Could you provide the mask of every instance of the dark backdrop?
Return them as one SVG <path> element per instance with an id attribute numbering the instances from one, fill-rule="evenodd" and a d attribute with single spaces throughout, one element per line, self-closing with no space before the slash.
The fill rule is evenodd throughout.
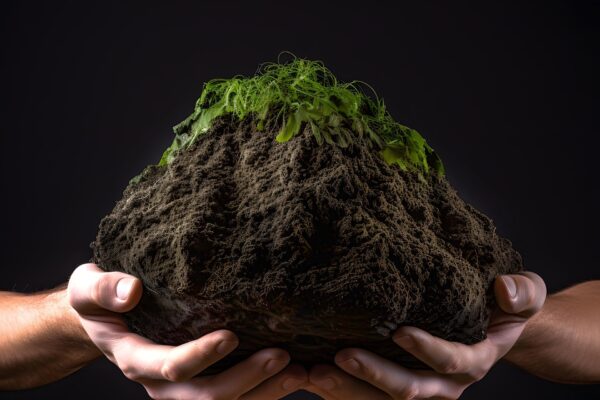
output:
<path id="1" fill-rule="evenodd" d="M 600 278 L 596 256 L 598 238 L 597 149 L 600 63 L 598 2 L 489 2 L 467 5 L 447 2 L 389 6 L 372 0 L 357 6 L 330 2 L 212 3 L 173 1 L 161 4 L 113 2 L 50 2 L 37 4 L 23 1 L 12 5 L 2 4 L 0 41 L 1 145 L 1 263 L 0 289 L 30 292 L 65 282 L 72 270 L 90 257 L 89 243 L 93 240 L 99 220 L 111 209 L 129 180 L 146 165 L 155 162 L 172 139 L 171 127 L 189 115 L 206 79 L 253 73 L 260 62 L 273 61 L 281 50 L 289 50 L 302 57 L 323 60 L 342 80 L 359 79 L 369 82 L 383 96 L 390 111 L 400 121 L 421 131 L 445 162 L 448 177 L 464 199 L 493 218 L 501 234 L 511 238 L 529 268 L 542 274 L 551 292 L 583 280 Z M 0 398 L 31 399 L 74 398 L 145 398 L 143 388 L 126 380 L 113 365 L 100 360 L 64 380 L 32 391 L 0 394 Z M 507 398 L 584 399 L 600 395 L 598 386 L 576 387 L 545 382 L 501 363 L 481 382 L 468 389 L 463 398 L 503 399 Z"/>

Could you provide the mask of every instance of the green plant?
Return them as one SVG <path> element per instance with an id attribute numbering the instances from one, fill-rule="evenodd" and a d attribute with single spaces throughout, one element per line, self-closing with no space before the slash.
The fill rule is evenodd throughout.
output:
<path id="1" fill-rule="evenodd" d="M 201 135 L 208 132 L 216 118 L 228 116 L 241 121 L 247 118 L 253 118 L 259 131 L 274 127 L 279 128 L 275 141 L 287 142 L 304 129 L 309 128 L 319 145 L 325 143 L 346 147 L 358 136 L 367 136 L 370 144 L 376 146 L 384 160 L 390 165 L 395 164 L 403 170 L 416 170 L 420 174 L 434 172 L 439 175 L 445 174 L 441 160 L 418 132 L 394 121 L 382 101 L 375 93 L 373 99 L 360 90 L 359 85 L 369 86 L 359 80 L 347 83 L 338 82 L 332 72 L 319 62 L 294 57 L 292 61 L 285 63 L 264 63 L 255 76 L 249 77 L 236 76 L 229 79 L 215 79 L 206 83 L 191 115 L 181 123 L 174 127 L 175 139 L 163 154 L 158 165 L 166 165 L 172 161 L 180 149 L 187 148 Z"/>

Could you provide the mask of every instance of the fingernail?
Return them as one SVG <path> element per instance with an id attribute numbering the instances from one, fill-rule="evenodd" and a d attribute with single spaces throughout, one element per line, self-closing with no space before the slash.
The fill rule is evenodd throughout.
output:
<path id="1" fill-rule="evenodd" d="M 270 359 L 265 365 L 264 369 L 266 373 L 272 374 L 279 371 L 282 367 L 284 363 L 284 360 L 276 359 Z"/>
<path id="2" fill-rule="evenodd" d="M 283 389 L 287 390 L 291 390 L 297 388 L 302 382 L 303 381 L 293 378 L 288 378 L 284 380 L 282 384 Z"/>
<path id="3" fill-rule="evenodd" d="M 227 354 L 232 351 L 236 346 L 237 348 L 237 342 L 235 341 L 227 340 L 223 340 L 218 344 L 216 349 L 218 353 L 223 355 Z"/>
<path id="4" fill-rule="evenodd" d="M 516 296 L 517 289 L 515 280 L 512 277 L 508 276 L 502 276 L 501 278 L 507 288 L 510 297 L 514 299 Z"/>
<path id="5" fill-rule="evenodd" d="M 316 382 L 315 382 L 318 386 L 326 390 L 331 390 L 335 388 L 336 386 L 336 382 L 331 378 L 325 378 Z"/>
<path id="6" fill-rule="evenodd" d="M 414 343 L 414 339 L 409 335 L 402 335 L 400 336 L 394 337 L 394 340 L 397 344 L 406 349 L 413 347 Z"/>
<path id="7" fill-rule="evenodd" d="M 129 296 L 132 289 L 133 285 L 135 282 L 135 278 L 123 278 L 117 282 L 116 293 L 117 297 L 121 300 L 127 300 Z"/>
<path id="8" fill-rule="evenodd" d="M 350 370 L 357 371 L 360 367 L 360 365 L 358 361 L 354 358 L 350 358 L 339 362 L 341 363 L 345 369 Z"/>

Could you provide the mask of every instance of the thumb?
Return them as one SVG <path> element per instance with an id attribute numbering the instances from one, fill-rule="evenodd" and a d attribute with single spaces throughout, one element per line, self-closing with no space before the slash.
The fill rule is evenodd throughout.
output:
<path id="1" fill-rule="evenodd" d="M 78 266 L 71 276 L 68 286 L 67 291 L 70 304 L 79 314 L 86 315 L 92 315 L 105 314 L 107 311 L 120 313 L 129 311 L 135 307 L 141 298 L 142 290 L 142 285 L 140 280 L 130 275 L 119 272 L 104 272 L 94 263 L 89 263 Z"/>
<path id="2" fill-rule="evenodd" d="M 545 301 L 546 295 L 546 286 L 542 278 L 538 275 L 532 272 L 525 271 L 518 274 L 504 275 L 497 277 L 494 283 L 494 287 L 497 303 L 503 311 L 509 314 L 515 314 L 527 318 L 531 317 L 541 309 Z"/>

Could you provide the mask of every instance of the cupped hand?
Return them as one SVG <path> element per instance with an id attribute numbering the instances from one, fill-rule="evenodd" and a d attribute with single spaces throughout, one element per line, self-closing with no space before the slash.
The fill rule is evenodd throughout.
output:
<path id="1" fill-rule="evenodd" d="M 486 339 L 473 345 L 445 341 L 415 327 L 401 327 L 394 333 L 393 340 L 404 349 L 429 366 L 433 370 L 411 370 L 366 350 L 355 348 L 343 349 L 336 354 L 335 361 L 338 367 L 331 365 L 316 365 L 310 370 L 307 389 L 318 394 L 327 400 L 358 399 L 380 400 L 419 399 L 437 398 L 446 399 L 457 399 L 469 385 L 483 378 L 496 362 L 511 349 L 521 334 L 528 319 L 542 308 L 546 295 L 546 288 L 544 282 L 536 273 L 524 272 L 519 274 L 498 276 L 493 284 L 498 307 L 490 320 Z"/>
<path id="2" fill-rule="evenodd" d="M 74 271 L 69 282 L 68 291 L 70 304 L 78 313 L 83 327 L 95 345 L 130 379 L 143 385 L 150 396 L 155 399 L 184 399 L 259 400 L 278 399 L 297 390 L 307 382 L 307 372 L 299 365 L 288 365 L 290 360 L 288 353 L 281 349 L 271 348 L 260 350 L 245 360 L 219 374 L 196 377 L 201 371 L 225 356 L 237 347 L 239 341 L 233 332 L 226 330 L 219 330 L 177 347 L 157 344 L 148 339 L 130 332 L 119 313 L 127 312 L 135 307 L 141 298 L 142 288 L 140 280 L 130 275 L 118 272 L 104 272 L 94 264 L 83 264 Z"/>

